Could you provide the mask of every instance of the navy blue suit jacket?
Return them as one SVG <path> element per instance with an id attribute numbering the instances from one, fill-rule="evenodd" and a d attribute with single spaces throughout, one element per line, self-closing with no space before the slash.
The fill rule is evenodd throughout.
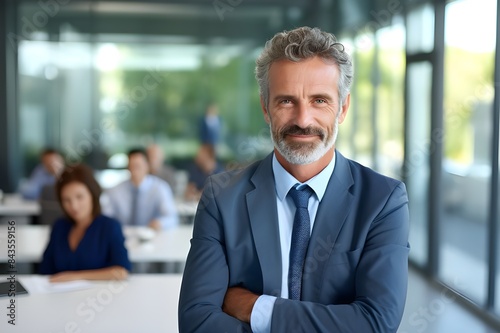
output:
<path id="1" fill-rule="evenodd" d="M 278 298 L 272 312 L 272 332 L 326 332 L 345 333 L 396 332 L 402 317 L 406 296 L 407 283 L 408 239 L 409 219 L 407 194 L 403 183 L 381 175 L 344 157 L 337 150 L 335 168 L 317 212 L 307 254 L 303 277 L 301 301 Z M 275 189 L 272 168 L 272 154 L 242 171 L 218 174 L 209 178 L 197 210 L 191 246 L 184 273 L 179 304 L 179 332 L 251 332 L 250 326 L 224 313 L 221 308 L 228 287 L 241 286 L 255 293 L 279 296 L 281 289 L 281 259 Z"/>

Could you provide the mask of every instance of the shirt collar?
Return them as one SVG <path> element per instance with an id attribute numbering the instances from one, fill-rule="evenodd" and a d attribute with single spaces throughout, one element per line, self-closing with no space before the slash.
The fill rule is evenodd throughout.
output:
<path id="1" fill-rule="evenodd" d="M 335 150 L 333 157 L 329 164 L 319 173 L 304 183 L 300 182 L 283 168 L 283 167 L 278 161 L 275 154 L 273 153 L 272 167 L 274 175 L 276 192 L 279 199 L 283 201 L 291 188 L 296 184 L 299 184 L 298 188 L 299 188 L 306 184 L 312 188 L 316 195 L 319 201 L 321 201 L 324 194 L 330 178 L 333 173 L 335 167 L 336 155 Z"/>
<path id="2" fill-rule="evenodd" d="M 150 185 L 153 180 L 151 176 L 152 175 L 146 175 L 142 181 L 137 188 L 139 191 L 143 191 L 147 189 Z M 135 186 L 130 179 L 129 181 L 130 185 L 133 189 Z"/>

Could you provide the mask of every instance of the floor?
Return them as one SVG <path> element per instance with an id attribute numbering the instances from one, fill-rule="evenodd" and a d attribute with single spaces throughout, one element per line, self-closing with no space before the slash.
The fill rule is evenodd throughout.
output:
<path id="1" fill-rule="evenodd" d="M 408 295 L 405 311 L 398 333 L 496 333 L 500 332 L 500 328 L 494 328 L 487 325 L 478 317 L 468 310 L 463 307 L 457 300 L 455 295 L 443 287 L 437 288 L 430 283 L 419 273 L 410 268 Z"/>

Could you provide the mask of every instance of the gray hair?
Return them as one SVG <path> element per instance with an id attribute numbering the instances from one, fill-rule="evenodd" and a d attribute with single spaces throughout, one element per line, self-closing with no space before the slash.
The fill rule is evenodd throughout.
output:
<path id="1" fill-rule="evenodd" d="M 339 43 L 334 35 L 323 31 L 317 28 L 301 27 L 290 31 L 286 31 L 278 33 L 270 40 L 266 42 L 264 49 L 256 61 L 256 67 L 255 71 L 260 90 L 260 94 L 267 108 L 269 100 L 269 70 L 272 63 L 283 59 L 287 59 L 296 62 L 317 56 L 326 60 L 333 61 L 338 67 L 340 73 L 338 85 L 339 99 L 343 105 L 347 96 L 349 93 L 353 78 L 353 65 L 350 55 L 346 52 L 343 44 Z"/>

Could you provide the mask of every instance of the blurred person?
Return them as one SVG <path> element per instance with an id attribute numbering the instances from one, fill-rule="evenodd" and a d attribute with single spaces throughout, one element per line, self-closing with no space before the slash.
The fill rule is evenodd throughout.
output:
<path id="1" fill-rule="evenodd" d="M 350 102 L 350 90 L 353 74 L 352 59 L 333 35 L 315 28 L 304 27 L 276 34 L 265 46 L 256 63 L 256 76 L 260 87 L 261 105 L 264 118 L 269 125 L 275 149 L 267 157 L 245 169 L 209 177 L 197 210 L 190 250 L 184 271 L 179 303 L 179 332 L 361 332 L 396 332 L 403 314 L 408 280 L 408 239 L 409 219 L 407 194 L 403 183 L 381 175 L 343 156 L 334 148 L 339 126 L 345 121 Z"/>
<path id="2" fill-rule="evenodd" d="M 42 152 L 40 157 L 41 163 L 37 165 L 26 182 L 21 186 L 20 191 L 23 198 L 30 200 L 38 200 L 43 187 L 47 185 L 53 185 L 58 176 L 64 168 L 64 159 L 56 149 L 48 148 Z"/>
<path id="3" fill-rule="evenodd" d="M 173 191 L 175 190 L 177 185 L 175 177 L 175 169 L 169 165 L 165 164 L 164 152 L 158 144 L 152 144 L 147 147 L 146 151 L 150 166 L 150 173 L 162 179 L 168 183 Z"/>
<path id="4" fill-rule="evenodd" d="M 155 230 L 170 228 L 178 225 L 179 220 L 175 203 L 172 191 L 168 183 L 154 175 L 149 174 L 150 167 L 146 151 L 141 148 L 139 149 L 133 149 L 128 152 L 128 169 L 130 173 L 130 179 L 123 182 L 105 191 L 103 199 L 103 211 L 108 215 L 118 219 L 123 225 L 147 226 Z"/>
<path id="5" fill-rule="evenodd" d="M 185 199 L 192 201 L 199 201 L 206 179 L 211 175 L 224 171 L 223 167 L 219 163 L 216 158 L 214 146 L 210 144 L 202 144 L 200 147 L 195 157 L 193 162 L 188 168 L 188 183 L 185 194 Z"/>
<path id="6" fill-rule="evenodd" d="M 207 107 L 203 116 L 200 121 L 200 143 L 215 146 L 219 143 L 221 135 L 222 129 L 222 122 L 221 118 L 218 113 L 218 106 L 214 103 L 209 103 Z"/>
<path id="7" fill-rule="evenodd" d="M 57 220 L 53 225 L 48 245 L 44 252 L 40 268 L 40 274 L 51 274 L 50 282 L 60 282 L 82 279 L 95 280 L 126 279 L 131 268 L 121 226 L 116 220 L 101 214 L 101 207 L 99 202 L 101 189 L 94 177 L 92 169 L 87 166 L 80 164 L 64 170 L 55 186 L 58 200 L 66 216 Z"/>

